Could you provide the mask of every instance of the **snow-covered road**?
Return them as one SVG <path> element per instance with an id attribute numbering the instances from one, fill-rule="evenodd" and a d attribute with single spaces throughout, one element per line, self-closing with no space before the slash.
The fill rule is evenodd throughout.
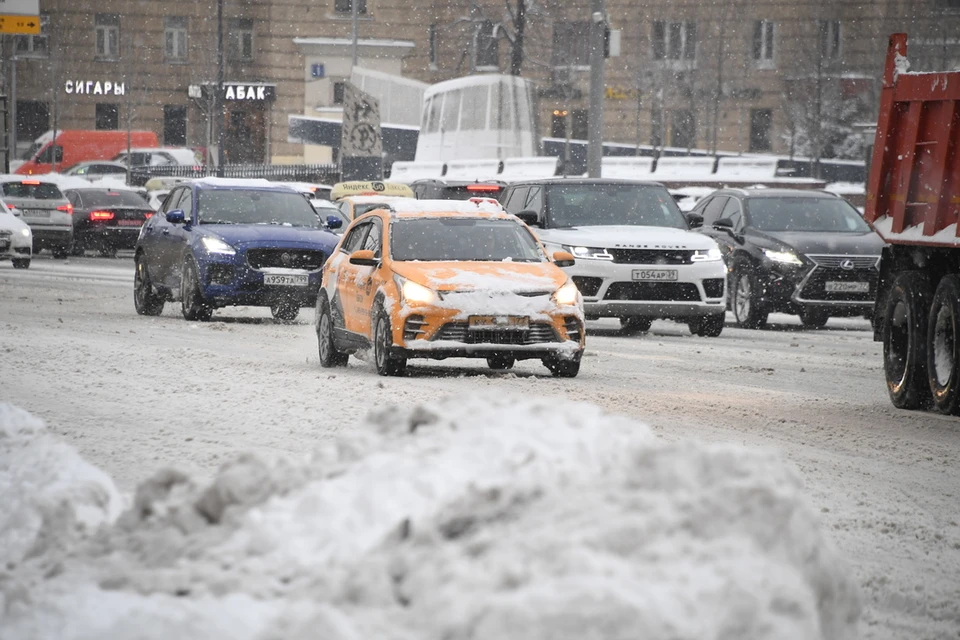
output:
<path id="1" fill-rule="evenodd" d="M 40 256 L 26 272 L 0 262 L 0 401 L 8 401 L 46 419 L 52 431 L 77 447 L 84 458 L 108 471 L 127 492 L 157 468 L 171 466 L 206 477 L 238 451 L 293 453 L 310 449 L 317 441 L 355 426 L 371 407 L 392 403 L 402 405 L 467 391 L 498 396 L 509 390 L 527 396 L 558 396 L 595 403 L 609 411 L 645 421 L 664 439 L 688 438 L 777 448 L 798 468 L 825 527 L 855 570 L 867 604 L 860 633 L 867 638 L 960 638 L 960 419 L 894 410 L 887 400 L 881 370 L 880 350 L 863 320 L 832 320 L 825 331 L 801 331 L 795 319 L 776 315 L 767 331 L 744 331 L 728 326 L 719 339 L 695 338 L 683 326 L 658 321 L 649 335 L 632 338 L 616 337 L 611 323 L 592 323 L 582 374 L 574 380 L 555 380 L 537 363 L 520 364 L 512 373 L 492 373 L 478 362 L 413 363 L 407 378 L 386 379 L 376 376 L 372 366 L 353 359 L 349 368 L 332 372 L 319 368 L 310 310 L 293 326 L 276 325 L 264 309 L 219 310 L 211 323 L 185 323 L 174 304 L 159 318 L 141 318 L 132 311 L 132 261 L 85 258 L 59 262 Z"/>

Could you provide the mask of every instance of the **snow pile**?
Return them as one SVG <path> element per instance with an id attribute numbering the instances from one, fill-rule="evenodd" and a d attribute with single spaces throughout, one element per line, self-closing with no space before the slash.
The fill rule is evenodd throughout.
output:
<path id="1" fill-rule="evenodd" d="M 4 638 L 206 638 L 310 640 L 484 638 L 512 639 L 617 638 L 843 638 L 855 636 L 859 609 L 858 589 L 804 501 L 798 479 L 772 454 L 731 446 L 662 443 L 637 422 L 602 414 L 596 407 L 549 399 L 461 397 L 407 409 L 386 406 L 349 434 L 327 442 L 302 463 L 267 462 L 249 454 L 225 466 L 212 484 L 203 488 L 173 470 L 160 473 L 139 487 L 133 507 L 111 528 L 74 545 L 55 572 L 45 556 L 30 558 L 1 582 L 7 601 Z"/>

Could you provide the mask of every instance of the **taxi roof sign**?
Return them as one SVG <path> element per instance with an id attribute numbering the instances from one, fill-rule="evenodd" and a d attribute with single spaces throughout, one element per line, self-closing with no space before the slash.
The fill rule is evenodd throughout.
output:
<path id="1" fill-rule="evenodd" d="M 374 181 L 350 181 L 335 184 L 330 194 L 330 199 L 336 201 L 348 196 L 368 195 L 379 196 L 387 196 L 415 198 L 415 194 L 409 186 L 401 183 Z"/>

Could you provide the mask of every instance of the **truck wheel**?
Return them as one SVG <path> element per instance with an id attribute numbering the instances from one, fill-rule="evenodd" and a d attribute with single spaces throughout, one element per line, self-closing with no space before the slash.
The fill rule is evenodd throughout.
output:
<path id="1" fill-rule="evenodd" d="M 933 298 L 927 329 L 927 346 L 926 350 L 928 378 L 934 407 L 941 413 L 951 415 L 960 415 L 960 277 L 951 274 L 942 279 Z"/>
<path id="2" fill-rule="evenodd" d="M 621 328 L 619 334 L 625 336 L 632 336 L 640 333 L 644 333 L 649 331 L 652 325 L 652 319 L 643 317 L 626 317 L 620 319 Z"/>
<path id="3" fill-rule="evenodd" d="M 717 337 L 721 334 L 724 327 L 725 319 L 724 314 L 717 314 L 694 319 L 689 322 L 688 326 L 692 334 L 702 337 Z"/>
<path id="4" fill-rule="evenodd" d="M 809 328 L 824 328 L 830 317 L 827 310 L 809 307 L 805 307 L 800 312 L 799 317 L 804 327 Z"/>
<path id="5" fill-rule="evenodd" d="M 884 368 L 888 391 L 892 402 L 897 408 L 914 409 L 928 406 L 930 397 L 930 386 L 927 378 L 926 337 L 930 304 L 932 296 L 930 284 L 922 272 L 906 271 L 898 275 L 889 292 L 884 315 L 884 324 L 882 336 L 884 359 Z"/>
<path id="6" fill-rule="evenodd" d="M 751 265 L 741 262 L 734 269 L 733 284 L 731 294 L 733 312 L 738 325 L 743 328 L 758 329 L 766 325 L 768 317 L 768 312 L 761 302 L 761 285 Z"/>

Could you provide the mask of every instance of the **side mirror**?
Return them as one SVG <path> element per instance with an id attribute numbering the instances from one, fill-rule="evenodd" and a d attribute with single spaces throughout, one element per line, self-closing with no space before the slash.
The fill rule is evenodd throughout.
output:
<path id="1" fill-rule="evenodd" d="M 529 210 L 525 210 L 515 214 L 521 221 L 530 226 L 539 226 L 539 217 L 536 211 Z"/>
<path id="2" fill-rule="evenodd" d="M 185 223 L 185 213 L 182 209 L 178 209 L 167 212 L 165 217 L 168 222 L 172 224 L 181 224 Z"/>
<path id="3" fill-rule="evenodd" d="M 553 262 L 559 267 L 571 267 L 575 265 L 575 259 L 573 255 L 565 251 L 558 251 L 553 253 Z"/>
<path id="4" fill-rule="evenodd" d="M 697 228 L 702 227 L 703 223 L 703 218 L 701 215 L 694 213 L 688 213 L 684 214 L 689 226 L 692 228 Z"/>
<path id="5" fill-rule="evenodd" d="M 713 223 L 714 228 L 728 230 L 732 231 L 734 226 L 732 220 L 728 218 L 720 218 Z"/>
<path id="6" fill-rule="evenodd" d="M 326 223 L 329 229 L 340 229 L 343 225 L 343 221 L 338 216 L 332 215 L 328 215 L 326 219 Z"/>
<path id="7" fill-rule="evenodd" d="M 374 255 L 374 252 L 370 250 L 357 250 L 350 255 L 349 262 L 352 264 L 360 266 L 369 266 L 374 267 L 379 266 L 380 262 Z"/>

